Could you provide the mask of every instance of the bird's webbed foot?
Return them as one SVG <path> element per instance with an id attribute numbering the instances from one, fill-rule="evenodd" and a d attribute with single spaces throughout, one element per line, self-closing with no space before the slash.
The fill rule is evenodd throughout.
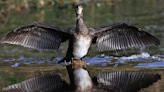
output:
<path id="1" fill-rule="evenodd" d="M 73 69 L 82 68 L 86 68 L 86 62 L 79 59 L 72 59 L 72 65 Z"/>

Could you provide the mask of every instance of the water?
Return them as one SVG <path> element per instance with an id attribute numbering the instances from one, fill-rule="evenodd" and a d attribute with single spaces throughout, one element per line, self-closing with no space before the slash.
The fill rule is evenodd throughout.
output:
<path id="1" fill-rule="evenodd" d="M 142 63 L 135 66 L 137 68 L 149 68 L 147 69 L 154 68 L 164 68 L 164 60 L 160 62 L 146 63 Z"/>
<path id="2" fill-rule="evenodd" d="M 128 63 L 137 63 L 133 65 L 135 66 L 133 67 L 140 68 L 164 68 L 164 55 L 150 55 L 150 53 L 146 52 L 141 52 L 140 54 L 136 54 L 128 56 L 114 57 L 116 56 L 108 56 L 103 54 L 97 55 L 93 57 L 85 57 L 83 60 L 88 64 L 86 65 L 95 66 L 105 67 L 108 66 L 113 67 L 117 67 L 121 65 L 128 65 Z M 9 63 L 7 64 L 13 68 L 17 68 L 22 65 L 28 65 L 32 64 L 36 65 L 45 64 L 49 65 L 58 64 L 58 62 L 64 57 L 52 57 L 54 58 L 44 57 L 40 58 L 34 57 L 25 57 L 22 55 L 21 54 L 19 58 L 1 58 L 0 61 L 2 62 Z M 62 64 L 64 64 L 63 62 Z"/>

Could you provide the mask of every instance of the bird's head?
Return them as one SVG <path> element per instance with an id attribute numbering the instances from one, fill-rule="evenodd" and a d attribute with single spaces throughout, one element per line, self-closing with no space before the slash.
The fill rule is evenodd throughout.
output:
<path id="1" fill-rule="evenodd" d="M 76 4 L 75 6 L 75 10 L 76 14 L 78 17 L 82 17 L 83 13 L 83 8 L 80 4 Z"/>

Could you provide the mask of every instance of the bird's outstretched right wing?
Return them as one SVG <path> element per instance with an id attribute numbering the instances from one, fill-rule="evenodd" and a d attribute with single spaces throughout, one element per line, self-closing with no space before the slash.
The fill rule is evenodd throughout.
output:
<path id="1" fill-rule="evenodd" d="M 44 74 L 46 75 L 36 76 L 34 77 L 24 81 L 23 82 L 11 85 L 5 88 L 3 88 L 3 92 L 60 92 L 67 87 L 64 86 L 68 86 L 65 81 L 62 80 L 60 76 L 61 75 L 55 74 Z"/>
<path id="2" fill-rule="evenodd" d="M 95 35 L 93 42 L 94 44 L 95 42 L 99 51 L 118 50 L 120 50 L 130 48 L 137 48 L 150 46 L 159 45 L 160 43 L 159 39 L 155 37 L 149 33 L 145 31 L 144 31 L 141 29 L 134 26 L 131 26 L 124 23 L 120 23 L 122 24 L 114 24 L 110 26 L 100 28 L 99 30 L 98 28 L 96 32 L 95 30 L 94 37 Z"/>
<path id="3" fill-rule="evenodd" d="M 140 89 L 148 87 L 150 85 L 160 79 L 160 75 L 158 74 L 149 73 L 137 72 L 133 72 L 121 71 L 119 72 L 102 72 L 98 74 L 94 77 L 93 78 L 93 82 L 96 86 L 97 89 L 103 89 L 104 91 L 104 92 L 108 91 L 106 92 L 138 92 Z"/>
<path id="4" fill-rule="evenodd" d="M 10 32 L 4 37 L 0 40 L 1 43 L 5 43 L 19 45 L 26 47 L 37 49 L 48 50 L 54 49 L 58 49 L 61 43 L 65 41 L 70 39 L 72 34 L 69 32 L 67 32 L 55 27 L 52 27 L 52 26 L 41 23 L 32 23 L 32 24 L 20 27 Z"/>

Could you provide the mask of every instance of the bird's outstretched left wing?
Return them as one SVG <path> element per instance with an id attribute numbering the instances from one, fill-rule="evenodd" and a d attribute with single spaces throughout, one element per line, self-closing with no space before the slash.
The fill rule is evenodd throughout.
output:
<path id="1" fill-rule="evenodd" d="M 45 50 L 58 49 L 61 43 L 65 41 L 70 39 L 72 34 L 69 32 L 67 32 L 55 27 L 52 27 L 52 26 L 41 23 L 34 23 L 24 26 L 19 27 L 14 30 L 10 32 L 4 37 L 0 40 L 0 43 L 5 43 L 19 45 L 26 47 L 37 49 Z"/>
<path id="2" fill-rule="evenodd" d="M 138 92 L 140 89 L 148 87 L 150 85 L 160 79 L 160 75 L 158 74 L 149 73 L 135 72 L 119 71 L 121 72 L 102 72 L 98 74 L 94 77 L 93 78 L 93 82 L 96 86 L 97 89 L 102 89 L 107 91 L 104 92 L 108 91 L 106 92 Z"/>
<path id="3" fill-rule="evenodd" d="M 24 81 L 23 82 L 11 85 L 5 88 L 3 88 L 3 92 L 61 92 L 67 84 L 61 79 L 60 75 L 56 74 L 44 74 L 46 75 L 36 76 L 34 77 Z"/>
<path id="4" fill-rule="evenodd" d="M 92 41 L 96 42 L 97 46 L 99 51 L 116 50 L 118 50 L 130 48 L 134 47 L 137 48 L 155 45 L 159 45 L 160 43 L 160 41 L 158 39 L 147 32 L 144 31 L 136 27 L 127 25 L 128 24 L 123 23 L 121 24 L 115 24 L 110 26 L 99 28 L 101 29 L 96 30 L 94 36 L 95 34 L 94 40 Z"/>

